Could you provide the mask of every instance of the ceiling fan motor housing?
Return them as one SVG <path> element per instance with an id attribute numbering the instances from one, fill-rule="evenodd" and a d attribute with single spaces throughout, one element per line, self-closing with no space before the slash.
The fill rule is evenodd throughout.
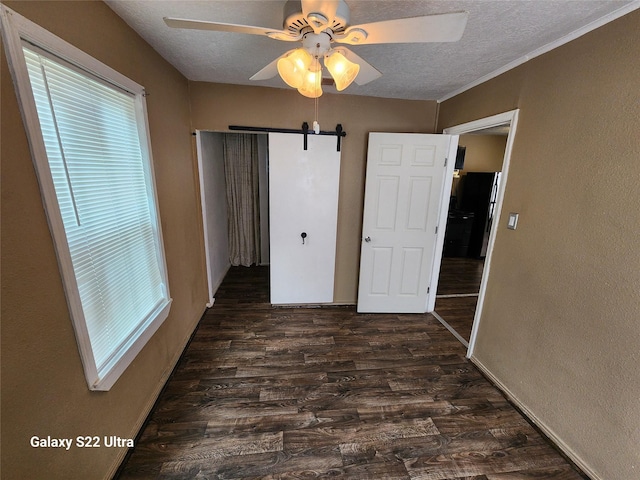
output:
<path id="1" fill-rule="evenodd" d="M 295 36 L 310 28 L 313 29 L 314 25 L 310 24 L 308 18 L 303 17 L 301 0 L 288 0 L 284 7 L 284 17 L 283 28 Z M 332 22 L 327 20 L 331 15 L 321 10 L 317 12 L 309 12 L 310 20 L 319 22 L 316 27 L 327 21 L 326 27 L 333 32 L 340 32 L 345 30 L 348 25 L 349 19 L 349 8 L 345 1 L 341 0 L 338 4 L 336 12 Z"/>
<path id="2" fill-rule="evenodd" d="M 317 34 L 310 32 L 304 35 L 302 43 L 304 49 L 308 51 L 314 58 L 319 58 L 324 56 L 331 48 L 331 39 L 330 35 L 326 33 Z"/>

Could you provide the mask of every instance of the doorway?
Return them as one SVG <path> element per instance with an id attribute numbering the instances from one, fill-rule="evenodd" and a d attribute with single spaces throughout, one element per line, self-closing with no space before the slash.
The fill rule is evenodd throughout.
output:
<path id="1" fill-rule="evenodd" d="M 271 304 L 333 303 L 333 297 L 340 155 L 334 138 L 328 135 L 313 135 L 308 138 L 292 133 L 229 133 L 196 131 L 196 140 L 203 226 L 203 235 L 209 296 L 208 307 L 213 305 L 215 294 L 231 265 L 258 266 L 269 272 Z"/>
<path id="2" fill-rule="evenodd" d="M 463 138 L 469 138 L 469 148 L 474 144 L 479 145 L 481 136 L 504 136 L 503 140 L 492 142 L 496 144 L 503 142 L 504 148 L 500 175 L 495 175 L 496 165 L 466 165 L 469 170 L 483 171 L 490 170 L 495 172 L 487 172 L 491 178 L 491 187 L 485 217 L 480 219 L 480 238 L 475 240 L 480 244 L 471 249 L 470 254 L 461 245 L 463 255 L 448 257 L 443 257 L 440 273 L 434 316 L 459 340 L 468 348 L 467 358 L 472 354 L 477 333 L 481 323 L 482 309 L 488 279 L 490 274 L 491 258 L 495 243 L 495 236 L 501 221 L 502 203 L 507 182 L 510 157 L 517 123 L 518 109 L 464 124 L 445 129 L 443 133 L 461 135 L 460 145 L 464 144 Z M 452 194 L 462 194 L 464 181 L 454 179 Z M 459 197 L 452 203 L 455 207 L 462 206 L 469 210 L 469 203 L 461 203 Z M 450 211 L 450 217 L 458 215 L 464 217 L 466 210 Z M 469 215 L 458 220 L 471 223 Z M 454 218 L 448 225 L 458 228 Z M 468 227 L 470 235 L 472 227 Z"/>
<path id="3" fill-rule="evenodd" d="M 224 138 L 228 133 L 199 130 L 196 133 L 196 142 L 204 239 L 204 243 L 209 300 L 206 307 L 212 307 L 214 300 L 214 295 L 231 265 L 230 255 L 227 197 L 227 185 L 224 161 Z M 268 202 L 268 140 L 266 134 L 251 134 L 257 143 L 258 183 L 259 220 L 257 227 L 259 231 L 260 266 L 269 265 L 269 225 Z"/>

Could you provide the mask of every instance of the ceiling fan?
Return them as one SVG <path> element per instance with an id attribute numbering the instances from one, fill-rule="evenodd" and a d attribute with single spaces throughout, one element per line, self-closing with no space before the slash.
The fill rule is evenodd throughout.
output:
<path id="1" fill-rule="evenodd" d="M 302 43 L 302 47 L 289 50 L 252 76 L 250 80 L 267 80 L 279 74 L 286 83 L 307 97 L 316 98 L 322 95 L 322 61 L 332 77 L 338 91 L 342 91 L 354 81 L 360 86 L 379 78 L 382 74 L 370 64 L 343 45 L 363 45 L 393 43 L 455 42 L 461 38 L 467 22 L 467 11 L 388 20 L 358 25 L 350 25 L 350 10 L 345 0 L 288 0 L 284 6 L 283 30 L 244 25 L 165 17 L 164 21 L 170 27 L 175 28 L 232 32 L 266 36 L 277 40 Z"/>

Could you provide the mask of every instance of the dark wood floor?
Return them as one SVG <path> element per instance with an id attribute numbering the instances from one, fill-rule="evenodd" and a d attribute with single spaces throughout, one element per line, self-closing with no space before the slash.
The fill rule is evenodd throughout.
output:
<path id="1" fill-rule="evenodd" d="M 484 259 L 479 259 L 463 257 L 443 257 L 441 264 L 441 268 L 438 285 L 437 296 L 444 295 L 477 294 L 479 291 L 484 265 Z"/>
<path id="2" fill-rule="evenodd" d="M 468 343 L 470 338 L 480 286 L 484 265 L 484 259 L 479 259 L 460 257 L 444 257 L 442 261 L 435 307 L 436 313 L 443 319 Z"/>
<path id="3" fill-rule="evenodd" d="M 134 450 L 121 472 L 120 479 L 283 479 L 304 478 L 510 480 L 537 479 L 573 480 L 582 478 L 465 358 L 465 348 L 431 315 L 358 314 L 350 307 L 308 308 L 273 308 L 268 304 L 267 269 L 233 267 L 218 292 L 215 305 L 207 311 L 193 339 L 162 394 Z"/>
<path id="4" fill-rule="evenodd" d="M 435 312 L 468 343 L 470 340 L 473 323 L 478 297 L 472 297 L 436 298 Z"/>

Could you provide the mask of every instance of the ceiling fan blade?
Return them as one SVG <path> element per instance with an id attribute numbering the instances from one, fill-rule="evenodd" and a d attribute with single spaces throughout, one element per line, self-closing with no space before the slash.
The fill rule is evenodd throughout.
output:
<path id="1" fill-rule="evenodd" d="M 274 77 L 278 74 L 277 67 L 277 62 L 280 57 L 270 63 L 255 74 L 249 80 L 256 81 L 265 80 L 270 79 Z"/>
<path id="2" fill-rule="evenodd" d="M 290 35 L 287 31 L 253 26 L 232 24 L 186 19 L 164 17 L 165 23 L 172 28 L 203 30 L 240 33 L 258 35 L 265 35 L 271 38 L 287 41 L 296 41 L 302 38 L 298 35 Z"/>
<path id="3" fill-rule="evenodd" d="M 350 61 L 360 65 L 360 70 L 354 81 L 359 85 L 364 85 L 382 76 L 382 73 L 366 61 L 349 49 L 345 47 L 338 47 L 333 49 L 341 53 Z"/>
<path id="4" fill-rule="evenodd" d="M 419 43 L 442 42 L 454 42 L 460 40 L 465 29 L 468 16 L 468 12 L 457 12 L 383 21 L 351 26 L 342 34 L 334 36 L 336 42 L 354 45 L 393 43 Z"/>
<path id="5" fill-rule="evenodd" d="M 291 50 L 286 52 L 282 55 L 278 57 L 255 74 L 249 79 L 255 81 L 263 80 L 267 80 L 272 78 L 278 75 L 277 63 L 280 58 L 284 57 L 294 50 Z"/>
<path id="6" fill-rule="evenodd" d="M 339 3 L 339 0 L 302 0 L 301 3 L 303 16 L 307 19 L 309 25 L 313 28 L 315 33 L 320 33 L 330 26 L 335 18 Z"/>

